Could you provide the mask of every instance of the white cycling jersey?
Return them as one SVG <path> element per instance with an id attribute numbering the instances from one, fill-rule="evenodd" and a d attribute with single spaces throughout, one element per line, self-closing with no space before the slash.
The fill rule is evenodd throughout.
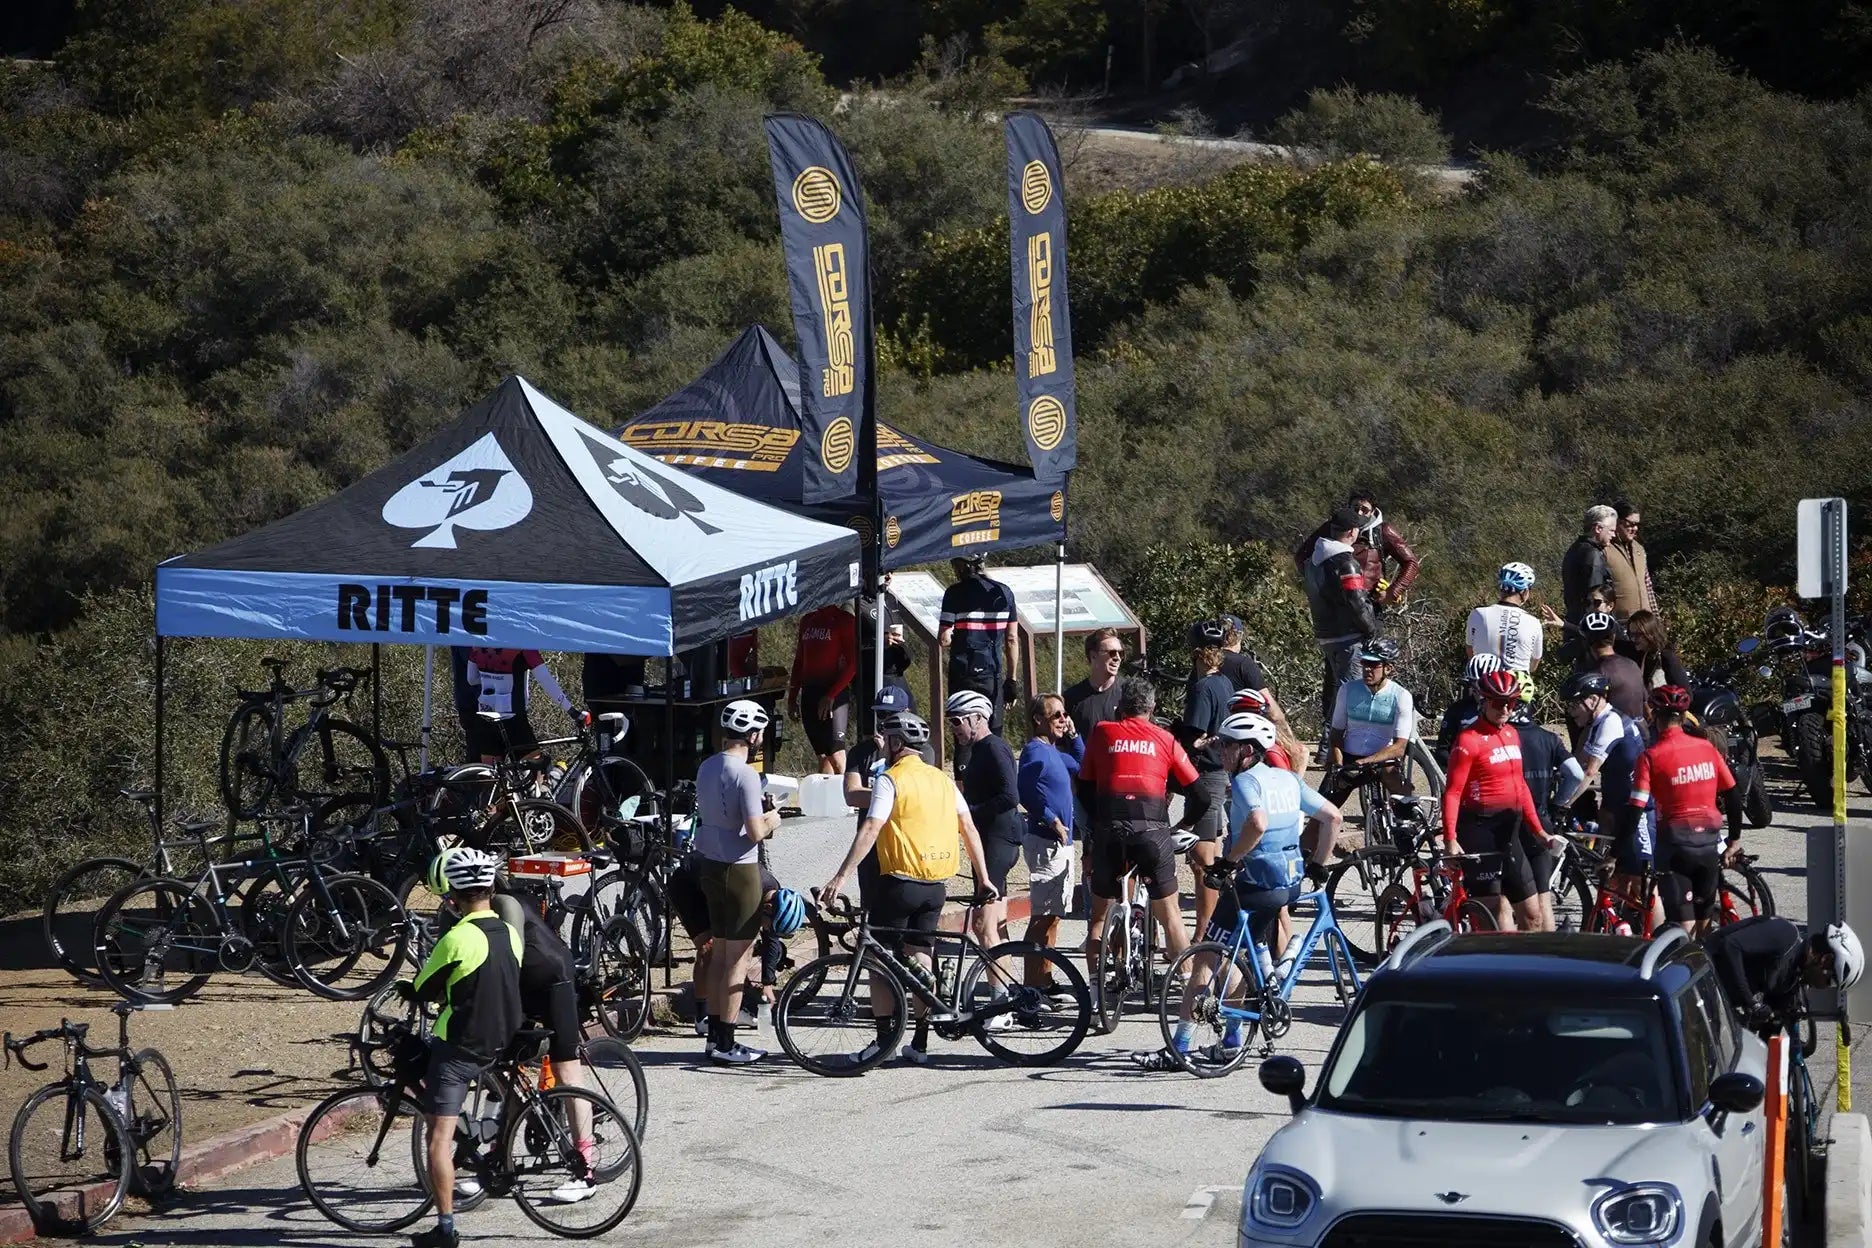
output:
<path id="1" fill-rule="evenodd" d="M 1543 627 L 1534 615 L 1513 604 L 1501 604 L 1476 608 L 1469 616 L 1466 631 L 1467 644 L 1475 654 L 1495 654 L 1510 671 L 1529 671 L 1542 658 L 1544 651 Z"/>

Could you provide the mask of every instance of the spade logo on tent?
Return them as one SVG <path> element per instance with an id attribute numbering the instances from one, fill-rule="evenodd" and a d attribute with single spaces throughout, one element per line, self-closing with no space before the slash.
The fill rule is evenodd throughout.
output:
<path id="1" fill-rule="evenodd" d="M 457 548 L 456 528 L 483 531 L 504 529 L 520 522 L 532 511 L 533 493 L 490 431 L 470 446 L 397 491 L 384 504 L 381 514 L 385 522 L 400 528 L 429 530 L 411 544 L 413 548 Z"/>
<path id="2" fill-rule="evenodd" d="M 647 468 L 640 462 L 618 453 L 616 449 L 585 436 L 586 446 L 605 479 L 622 499 L 639 510 L 662 519 L 688 518 L 702 533 L 713 535 L 722 530 L 700 518 L 707 509 L 700 499 L 678 483 Z"/>

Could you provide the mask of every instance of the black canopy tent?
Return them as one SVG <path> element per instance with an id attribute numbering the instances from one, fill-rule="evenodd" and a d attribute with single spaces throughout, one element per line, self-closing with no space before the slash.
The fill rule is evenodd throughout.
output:
<path id="1" fill-rule="evenodd" d="M 244 535 L 157 567 L 156 778 L 159 796 L 163 778 L 163 638 L 177 636 L 551 648 L 665 658 L 785 616 L 850 597 L 860 586 L 860 542 L 850 530 L 781 510 L 661 464 L 575 416 L 519 377 L 509 377 L 493 393 L 414 449 L 321 503 Z"/>

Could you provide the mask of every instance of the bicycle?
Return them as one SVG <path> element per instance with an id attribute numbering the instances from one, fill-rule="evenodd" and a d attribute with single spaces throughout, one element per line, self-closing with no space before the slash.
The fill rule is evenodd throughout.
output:
<path id="1" fill-rule="evenodd" d="M 330 1000 L 354 1000 L 368 997 L 391 980 L 408 950 L 406 914 L 387 888 L 363 875 L 328 872 L 322 863 L 338 854 L 349 830 L 330 830 L 308 835 L 304 856 L 283 857 L 263 832 L 263 856 L 232 862 L 208 861 L 196 881 L 162 877 L 133 885 L 114 896 L 98 914 L 94 935 L 101 978 L 127 1001 L 174 1004 L 198 992 L 216 969 L 239 973 L 256 968 L 279 984 L 298 984 Z M 205 833 L 213 821 L 189 821 L 183 827 L 200 835 L 207 858 Z M 238 919 L 228 904 L 237 891 L 242 901 Z M 310 818 L 303 810 L 287 817 Z"/>
<path id="2" fill-rule="evenodd" d="M 1648 939 L 1654 934 L 1658 909 L 1658 877 L 1648 864 L 1639 877 L 1637 893 L 1614 887 L 1609 873 L 1599 884 L 1592 907 L 1586 918 L 1584 930 L 1596 934 L 1635 935 Z M 1710 921 L 1716 926 L 1726 926 L 1767 911 L 1758 911 L 1748 893 L 1725 877 L 1720 879 L 1715 909 Z"/>
<path id="3" fill-rule="evenodd" d="M 1374 922 L 1377 952 L 1381 961 L 1414 927 L 1441 917 L 1448 922 L 1452 930 L 1460 934 L 1499 930 L 1494 909 L 1469 895 L 1461 873 L 1455 866 L 1477 864 L 1501 853 L 1449 855 L 1428 847 L 1403 865 L 1411 881 L 1407 888 L 1401 874 L 1379 895 Z"/>
<path id="4" fill-rule="evenodd" d="M 1186 985 L 1174 1008 L 1168 991 L 1162 996 L 1158 1016 L 1166 1049 L 1175 1054 L 1182 1069 L 1202 1079 L 1230 1074 L 1244 1062 L 1258 1029 L 1264 1057 L 1292 1026 L 1291 998 L 1304 969 L 1312 962 L 1316 950 L 1324 949 L 1339 1005 L 1348 1008 L 1362 987 L 1353 958 L 1325 890 L 1302 893 L 1294 905 L 1314 904 L 1316 911 L 1286 974 L 1275 981 L 1264 975 L 1257 946 L 1250 940 L 1251 915 L 1243 909 L 1229 934 L 1221 940 L 1213 924 L 1208 939 L 1188 947 L 1171 966 L 1171 982 L 1181 971 Z M 1196 1026 L 1187 1051 L 1175 1045 L 1175 1029 L 1184 1020 Z M 1211 882 L 1218 888 L 1234 886 L 1226 871 L 1215 871 Z M 1236 1045 L 1228 1044 L 1230 1033 L 1235 1033 Z"/>
<path id="5" fill-rule="evenodd" d="M 1153 980 L 1158 942 L 1157 920 L 1147 888 L 1148 882 L 1131 866 L 1120 879 L 1118 897 L 1109 902 L 1098 940 L 1097 965 L 1090 986 L 1094 1015 L 1100 1034 L 1113 1034 L 1122 1016 L 1125 999 L 1134 991 L 1141 990 L 1144 1008 L 1150 1007 L 1154 987 Z M 1181 858 L 1199 841 L 1192 831 L 1173 832 L 1172 851 Z"/>
<path id="6" fill-rule="evenodd" d="M 1388 795 L 1388 843 L 1362 845 L 1330 868 L 1324 887 L 1333 907 L 1342 936 L 1357 962 L 1370 968 L 1384 959 L 1381 936 L 1385 928 L 1379 921 L 1380 898 L 1403 877 L 1406 860 L 1415 856 L 1420 846 L 1431 845 L 1438 834 L 1435 802 L 1410 795 Z M 1378 935 L 1367 945 L 1359 943 L 1368 929 Z"/>
<path id="7" fill-rule="evenodd" d="M 220 792 L 229 812 L 237 818 L 255 818 L 276 798 L 319 805 L 339 797 L 381 806 L 388 794 L 389 773 L 386 755 L 376 736 L 356 724 L 329 714 L 330 707 L 350 695 L 369 670 L 340 668 L 318 670 L 314 686 L 299 690 L 283 678 L 284 661 L 269 656 L 261 662 L 273 674 L 268 690 L 238 692 L 239 703 L 224 732 L 219 759 Z M 311 711 L 305 723 L 288 733 L 284 722 L 288 702 L 307 701 Z M 314 763 L 318 783 L 312 788 L 301 787 L 301 762 Z"/>
<path id="8" fill-rule="evenodd" d="M 51 1063 L 35 1063 L 26 1057 L 27 1049 L 44 1041 L 62 1040 L 71 1063 L 67 1076 L 34 1092 L 16 1113 L 10 1133 L 8 1159 L 12 1181 L 36 1229 L 43 1234 L 81 1234 L 96 1230 L 115 1214 L 130 1191 L 155 1199 L 173 1188 L 182 1145 L 182 1116 L 177 1083 L 166 1059 L 156 1048 L 129 1049 L 128 1015 L 143 1006 L 117 1002 L 111 1008 L 120 1021 L 117 1046 L 97 1049 L 87 1044 L 89 1025 L 62 1020 L 59 1026 L 16 1039 L 9 1031 L 4 1037 L 4 1057 L 31 1071 L 45 1071 Z M 116 1058 L 118 1075 L 112 1084 L 101 1083 L 91 1071 L 91 1059 Z"/>
<path id="9" fill-rule="evenodd" d="M 623 712 L 609 712 L 596 716 L 593 725 L 569 739 L 540 742 L 543 748 L 575 741 L 579 748 L 551 796 L 575 812 L 589 833 L 598 834 L 605 819 L 631 819 L 659 791 L 636 761 L 617 752 L 629 729 Z"/>
<path id="10" fill-rule="evenodd" d="M 642 1183 L 642 1155 L 637 1136 L 615 1102 L 590 1090 L 560 1086 L 541 1089 L 527 1066 L 551 1032 L 523 1027 L 504 1052 L 478 1075 L 458 1121 L 455 1145 L 457 1175 L 478 1181 L 478 1192 L 457 1192 L 454 1209 L 463 1213 L 495 1194 L 511 1195 L 528 1219 L 557 1236 L 581 1238 L 598 1236 L 618 1225 L 633 1209 Z M 406 1026 L 391 1027 L 382 1046 L 393 1053 L 392 1078 L 384 1086 L 341 1089 L 314 1108 L 301 1128 L 294 1155 L 302 1189 L 320 1213 L 344 1228 L 361 1233 L 391 1233 L 413 1224 L 429 1210 L 434 1200 L 427 1165 L 427 1123 L 413 1094 L 426 1066 L 427 1044 Z M 596 1149 L 591 1163 L 578 1151 L 571 1131 L 572 1105 L 582 1102 L 590 1111 Z M 590 1193 L 576 1202 L 556 1202 L 553 1192 L 576 1179 L 591 1184 Z M 400 1153 L 407 1131 L 409 1155 Z"/>
<path id="11" fill-rule="evenodd" d="M 774 1007 L 774 1027 L 784 1052 L 803 1069 L 826 1077 L 858 1076 L 889 1058 L 903 1040 L 912 996 L 925 1005 L 934 1031 L 947 1041 L 971 1036 L 995 1057 L 1015 1065 L 1036 1066 L 1059 1062 L 1074 1052 L 1090 1028 L 1091 1006 L 1084 980 L 1062 952 L 1031 942 L 1015 940 L 984 949 L 968 932 L 968 914 L 961 931 L 929 933 L 873 926 L 867 912 L 838 896 L 824 907 L 854 918 L 853 952 L 832 953 L 799 969 L 781 991 Z M 934 980 L 878 938 L 927 940 L 936 947 Z M 872 988 L 881 980 L 893 998 L 881 1016 L 875 1014 Z M 964 902 L 969 915 L 987 901 L 979 893 Z M 881 1039 L 875 1023 L 880 1016 L 890 1024 Z M 964 970 L 964 954 L 973 958 Z"/>

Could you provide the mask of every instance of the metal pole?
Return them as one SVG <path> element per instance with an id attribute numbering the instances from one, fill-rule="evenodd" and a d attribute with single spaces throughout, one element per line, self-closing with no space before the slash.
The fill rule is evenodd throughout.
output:
<path id="1" fill-rule="evenodd" d="M 1065 633 L 1063 619 L 1063 582 L 1066 557 L 1065 545 L 1063 541 L 1056 546 L 1055 632 L 1055 694 L 1063 694 L 1063 661 Z"/>
<path id="2" fill-rule="evenodd" d="M 872 681 L 872 698 L 867 704 L 861 724 L 868 730 L 875 730 L 875 714 L 870 708 L 884 684 L 887 602 L 883 566 L 885 547 L 882 526 L 877 526 L 876 567 L 872 583 L 876 612 Z"/>
<path id="3" fill-rule="evenodd" d="M 154 803 L 158 842 L 162 840 L 165 771 L 164 732 L 165 704 L 165 638 L 158 632 L 155 639 L 155 657 L 154 674 L 155 686 L 154 703 L 155 725 L 154 776 Z"/>
<path id="4" fill-rule="evenodd" d="M 425 650 L 424 677 L 421 727 L 419 736 L 420 746 L 420 759 L 419 770 L 427 772 L 432 730 L 432 701 L 435 649 L 434 645 L 426 645 Z"/>
<path id="5" fill-rule="evenodd" d="M 373 642 L 371 647 L 372 655 L 372 733 L 381 739 L 381 709 L 382 705 L 381 686 L 381 644 Z"/>
<path id="6" fill-rule="evenodd" d="M 1834 920 L 1846 922 L 1846 726 L 1847 653 L 1846 648 L 1846 500 L 1833 498 L 1826 506 L 1826 540 L 1830 598 L 1830 629 L 1833 653 L 1830 714 L 1832 742 L 1832 780 L 1834 860 Z M 1846 989 L 1837 992 L 1836 1111 L 1851 1112 L 1849 1030 Z"/>
<path id="7" fill-rule="evenodd" d="M 675 785 L 675 717 L 674 713 L 676 682 L 675 670 L 676 664 L 673 655 L 666 666 L 663 776 L 664 794 L 662 817 L 666 845 L 674 845 L 673 792 Z M 666 989 L 671 986 L 673 978 L 673 925 L 664 940 L 664 954 L 663 965 Z"/>

